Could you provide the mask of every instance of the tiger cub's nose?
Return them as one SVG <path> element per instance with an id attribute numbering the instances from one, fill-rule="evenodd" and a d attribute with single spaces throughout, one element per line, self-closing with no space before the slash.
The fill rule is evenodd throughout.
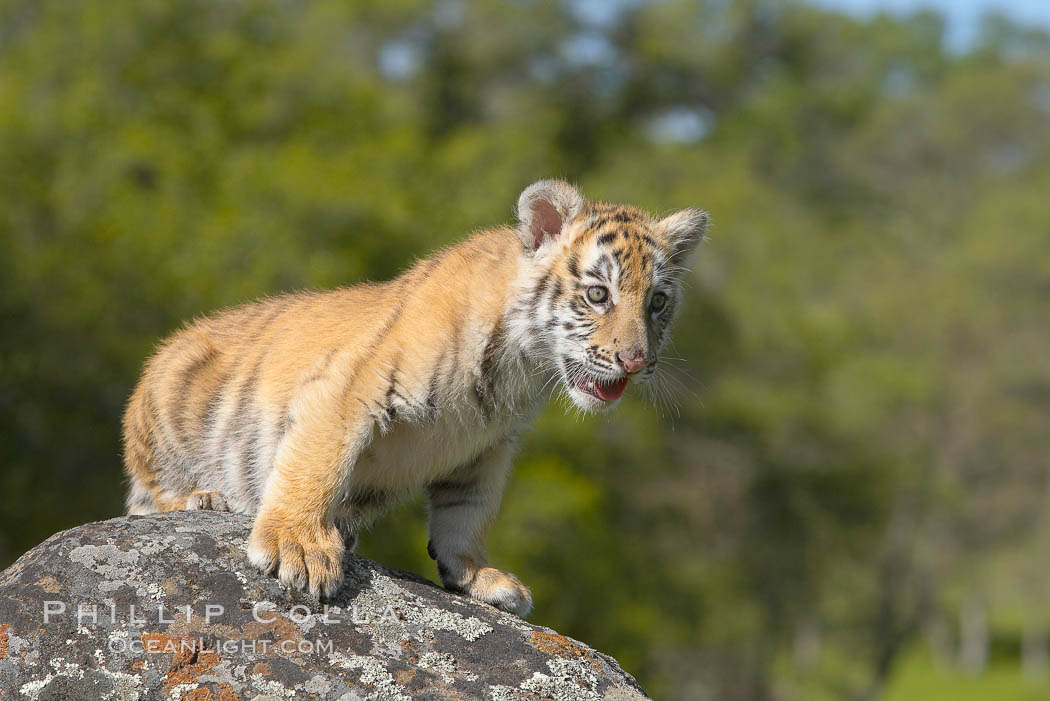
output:
<path id="1" fill-rule="evenodd" d="M 645 353 L 640 351 L 634 353 L 629 357 L 617 351 L 615 355 L 617 360 L 627 374 L 634 374 L 646 368 L 647 364 L 647 359 Z"/>

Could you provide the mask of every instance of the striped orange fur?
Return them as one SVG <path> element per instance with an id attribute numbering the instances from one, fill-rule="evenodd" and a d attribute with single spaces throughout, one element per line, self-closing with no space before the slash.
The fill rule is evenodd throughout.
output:
<path id="1" fill-rule="evenodd" d="M 445 586 L 524 616 L 531 607 L 531 594 L 515 577 L 487 566 L 483 537 L 497 510 L 518 437 L 541 407 L 546 385 L 557 382 L 575 405 L 588 412 L 615 406 L 628 382 L 645 382 L 656 372 L 658 355 L 679 302 L 683 263 L 704 234 L 708 217 L 700 210 L 684 210 L 660 220 L 631 207 L 586 201 L 570 184 L 548 179 L 529 186 L 518 199 L 518 226 L 492 229 L 430 256 L 389 282 L 275 297 L 233 308 L 191 323 L 164 342 L 148 362 L 126 410 L 124 421 L 125 465 L 131 484 L 126 507 L 131 515 L 178 509 L 232 510 L 256 515 L 247 552 L 253 564 L 319 596 L 329 596 L 340 586 L 342 553 L 383 509 L 422 488 L 429 497 L 430 551 Z"/>

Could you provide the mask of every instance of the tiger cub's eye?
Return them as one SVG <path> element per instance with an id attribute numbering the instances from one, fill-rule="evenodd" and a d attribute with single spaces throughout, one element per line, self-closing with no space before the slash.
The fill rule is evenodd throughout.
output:
<path id="1" fill-rule="evenodd" d="M 650 307 L 653 312 L 659 312 L 666 306 L 667 298 L 666 294 L 662 292 L 657 292 L 653 294 L 650 303 Z"/>
<path id="2" fill-rule="evenodd" d="M 586 294 L 589 301 L 596 304 L 604 303 L 608 298 L 608 290 L 603 286 L 595 285 L 587 288 Z"/>

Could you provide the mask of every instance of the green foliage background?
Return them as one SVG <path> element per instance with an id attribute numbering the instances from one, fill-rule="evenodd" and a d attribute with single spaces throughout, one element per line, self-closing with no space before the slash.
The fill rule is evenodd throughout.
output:
<path id="1" fill-rule="evenodd" d="M 553 405 L 529 437 L 489 546 L 494 562 L 520 574 L 537 595 L 534 619 L 613 654 L 655 695 L 672 699 L 958 697 L 954 653 L 966 610 L 986 611 L 991 631 L 990 693 L 1036 698 L 1047 693 L 1045 677 L 1020 678 L 1018 648 L 1045 640 L 1050 589 L 1050 335 L 1050 37 L 990 17 L 976 46 L 962 54 L 945 51 L 942 20 L 930 13 L 859 20 L 798 2 L 693 0 L 622 3 L 601 22 L 568 2 L 185 0 L 0 0 L 0 567 L 57 530 L 122 512 L 119 417 L 139 369 L 154 343 L 194 315 L 263 295 L 384 278 L 473 229 L 505 222 L 522 187 L 543 176 L 572 178 L 592 198 L 630 202 L 659 212 L 699 205 L 713 213 L 711 240 L 699 254 L 676 336 L 677 409 L 630 400 L 614 415 L 580 421 Z M 383 519 L 362 544 L 365 554 L 433 576 L 419 502 Z M 938 663 L 920 642 L 938 630 L 954 656 Z"/>

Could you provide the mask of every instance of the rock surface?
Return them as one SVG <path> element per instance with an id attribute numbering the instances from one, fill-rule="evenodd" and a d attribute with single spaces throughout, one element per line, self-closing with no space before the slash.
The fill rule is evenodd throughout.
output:
<path id="1" fill-rule="evenodd" d="M 255 572 L 244 555 L 251 519 L 235 514 L 196 511 L 117 519 L 84 525 L 52 536 L 0 574 L 0 698 L 69 699 L 302 699 L 596 699 L 621 701 L 646 698 L 635 682 L 614 660 L 578 642 L 475 601 L 449 593 L 417 575 L 394 570 L 355 555 L 346 556 L 344 586 L 325 611 L 318 601 Z"/>

